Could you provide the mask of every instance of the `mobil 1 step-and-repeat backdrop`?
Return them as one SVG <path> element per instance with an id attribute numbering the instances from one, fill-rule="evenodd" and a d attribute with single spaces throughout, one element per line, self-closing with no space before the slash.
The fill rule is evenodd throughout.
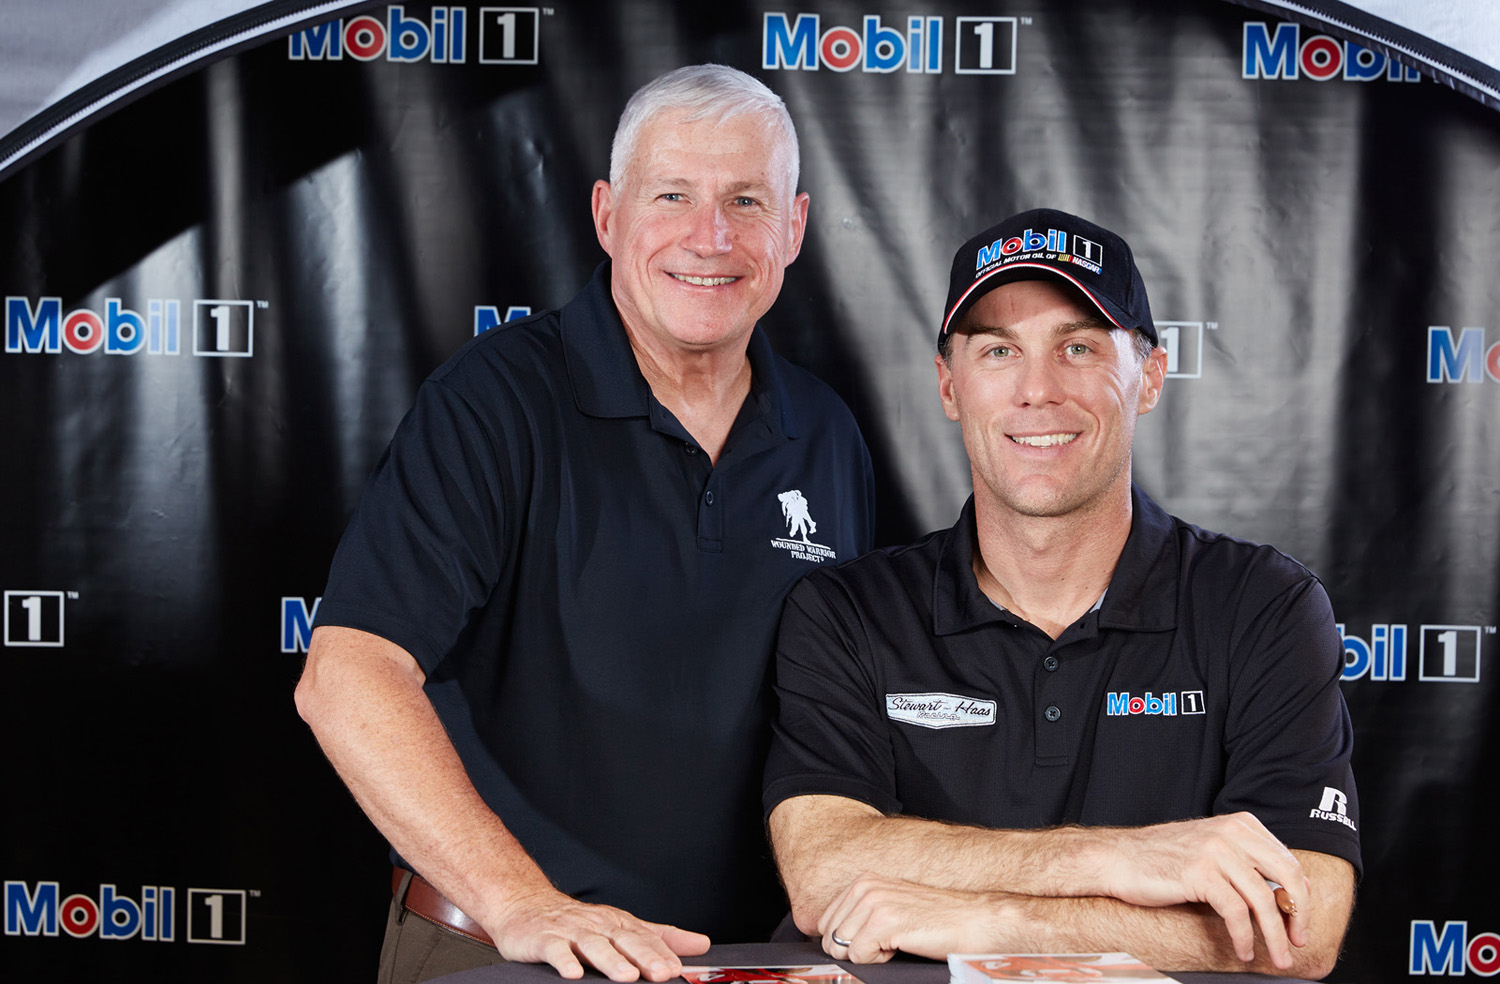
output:
<path id="1" fill-rule="evenodd" d="M 390 878 L 383 845 L 326 764 L 290 699 L 332 552 L 366 476 L 424 376 L 477 331 L 569 299 L 601 259 L 587 206 L 625 96 L 645 80 L 681 64 L 715 60 L 753 72 L 785 98 L 799 129 L 812 208 L 806 244 L 765 324 L 779 350 L 829 380 L 856 412 L 876 460 L 883 545 L 951 523 L 970 488 L 962 443 L 935 394 L 933 343 L 953 248 L 1007 213 L 1045 204 L 1080 213 L 1124 234 L 1135 248 L 1172 362 L 1165 399 L 1137 433 L 1136 477 L 1168 509 L 1201 525 L 1276 544 L 1325 580 L 1344 635 L 1367 868 L 1338 981 L 1493 975 L 1500 966 L 1493 781 L 1500 744 L 1495 688 L 1500 587 L 1500 119 L 1493 108 L 1366 45 L 1242 5 L 1174 0 L 690 3 L 560 0 L 548 6 L 369 5 L 248 47 L 153 87 L 0 177 L 0 281 L 6 340 L 0 359 L 0 585 L 4 591 L 5 804 L 0 835 L 6 918 L 0 960 L 8 979 L 366 980 L 373 973 Z"/>

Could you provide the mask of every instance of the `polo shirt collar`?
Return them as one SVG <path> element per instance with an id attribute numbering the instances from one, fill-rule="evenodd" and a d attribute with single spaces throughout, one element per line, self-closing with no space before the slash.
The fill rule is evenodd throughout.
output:
<path id="1" fill-rule="evenodd" d="M 1176 588 L 1180 566 L 1179 548 L 1172 534 L 1174 524 L 1170 516 L 1132 482 L 1133 524 L 1098 612 L 1098 627 L 1143 631 L 1161 631 L 1174 627 L 1176 619 Z M 965 503 L 959 518 L 941 544 L 935 570 L 932 603 L 934 634 L 941 636 L 1012 618 L 979 590 L 972 566 L 977 535 L 973 495 Z"/>
<path id="2" fill-rule="evenodd" d="M 1180 547 L 1174 534 L 1175 520 L 1132 482 L 1133 519 L 1131 532 L 1123 549 L 1099 614 L 1099 627 L 1152 631 L 1170 630 L 1176 625 L 1177 593 L 1181 570 Z"/>
<path id="3" fill-rule="evenodd" d="M 560 310 L 560 333 L 567 370 L 577 407 L 587 415 L 606 418 L 650 417 L 653 400 L 650 388 L 639 368 L 610 291 L 610 261 L 606 260 L 597 267 L 585 288 Z M 767 426 L 791 439 L 799 436 L 795 410 L 789 398 L 770 343 L 760 325 L 755 326 L 746 351 L 753 371 L 750 399 Z"/>
<path id="4" fill-rule="evenodd" d="M 943 636 L 991 622 L 1007 620 L 1005 614 L 979 590 L 973 568 L 974 547 L 977 537 L 974 498 L 972 493 L 962 508 L 959 519 L 942 540 L 935 567 L 932 607 L 934 635 Z"/>

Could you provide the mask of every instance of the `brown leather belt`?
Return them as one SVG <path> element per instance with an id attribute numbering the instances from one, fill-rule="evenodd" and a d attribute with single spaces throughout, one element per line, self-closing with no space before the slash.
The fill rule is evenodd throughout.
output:
<path id="1" fill-rule="evenodd" d="M 410 873 L 410 880 L 402 903 L 405 909 L 424 919 L 488 946 L 494 946 L 493 940 L 479 923 L 468 916 L 417 874 L 396 866 L 393 870 L 392 892 L 395 897 L 400 898 L 402 879 Z"/>

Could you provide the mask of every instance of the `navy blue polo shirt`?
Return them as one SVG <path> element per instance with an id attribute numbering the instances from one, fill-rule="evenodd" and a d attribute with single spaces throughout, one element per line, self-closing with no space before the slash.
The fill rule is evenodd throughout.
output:
<path id="1" fill-rule="evenodd" d="M 426 689 L 478 790 L 560 889 L 583 900 L 618 905 L 641 917 L 707 932 L 719 941 L 765 938 L 785 911 L 758 813 L 760 777 L 769 735 L 769 667 L 782 600 L 795 581 L 820 565 L 854 557 L 871 545 L 874 488 L 869 457 L 850 411 L 822 382 L 775 355 L 758 327 L 748 344 L 753 386 L 716 466 L 649 391 L 610 298 L 608 263 L 564 309 L 503 325 L 477 337 L 428 378 L 379 463 L 337 551 L 316 624 L 352 626 L 381 636 L 411 652 L 427 675 Z"/>
<path id="2" fill-rule="evenodd" d="M 762 803 L 767 814 L 786 797 L 828 793 L 860 800 L 884 812 L 1003 829 L 1032 829 L 1063 824 L 1137 826 L 1247 810 L 1288 846 L 1342 857 L 1360 869 L 1357 798 L 1350 763 L 1353 729 L 1338 685 L 1344 653 L 1327 596 L 1315 576 L 1278 550 L 1199 529 L 1171 516 L 1134 487 L 1132 528 L 1103 601 L 1055 639 L 995 604 L 978 589 L 972 565 L 976 534 L 972 497 L 954 528 L 808 576 L 789 596 L 778 639 L 777 692 L 780 703 Z"/>

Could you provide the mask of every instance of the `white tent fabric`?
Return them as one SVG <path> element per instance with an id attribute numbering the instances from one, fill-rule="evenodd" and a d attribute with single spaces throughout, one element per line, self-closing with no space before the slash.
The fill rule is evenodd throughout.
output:
<path id="1" fill-rule="evenodd" d="M 349 10 L 375 6 L 366 0 L 317 0 L 258 2 L 251 0 L 112 0 L 106 5 L 93 0 L 8 0 L 0 40 L 0 175 L 81 123 L 203 61 L 304 24 L 336 17 Z"/>
<path id="2" fill-rule="evenodd" d="M 1500 5 L 1486 0 L 1358 0 L 1346 3 L 1335 0 L 1233 0 L 1244 5 L 1279 12 L 1287 19 L 1321 26 L 1351 39 L 1372 39 L 1375 46 L 1500 110 L 1500 17 Z"/>
<path id="3" fill-rule="evenodd" d="M 1500 66 L 1500 6 L 1484 0 L 1364 0 L 1352 5 L 1372 15 L 1401 26 L 1492 67 Z"/>
<path id="4" fill-rule="evenodd" d="M 364 0 L 110 0 L 7 0 L 4 31 L 0 33 L 0 175 L 84 121 L 185 70 L 195 63 L 294 27 L 381 5 Z M 1386 50 L 1500 109 L 1500 5 L 1486 0 L 1357 0 L 1351 3 L 1286 0 L 1239 0 L 1245 4 L 1358 37 L 1378 38 Z"/>

